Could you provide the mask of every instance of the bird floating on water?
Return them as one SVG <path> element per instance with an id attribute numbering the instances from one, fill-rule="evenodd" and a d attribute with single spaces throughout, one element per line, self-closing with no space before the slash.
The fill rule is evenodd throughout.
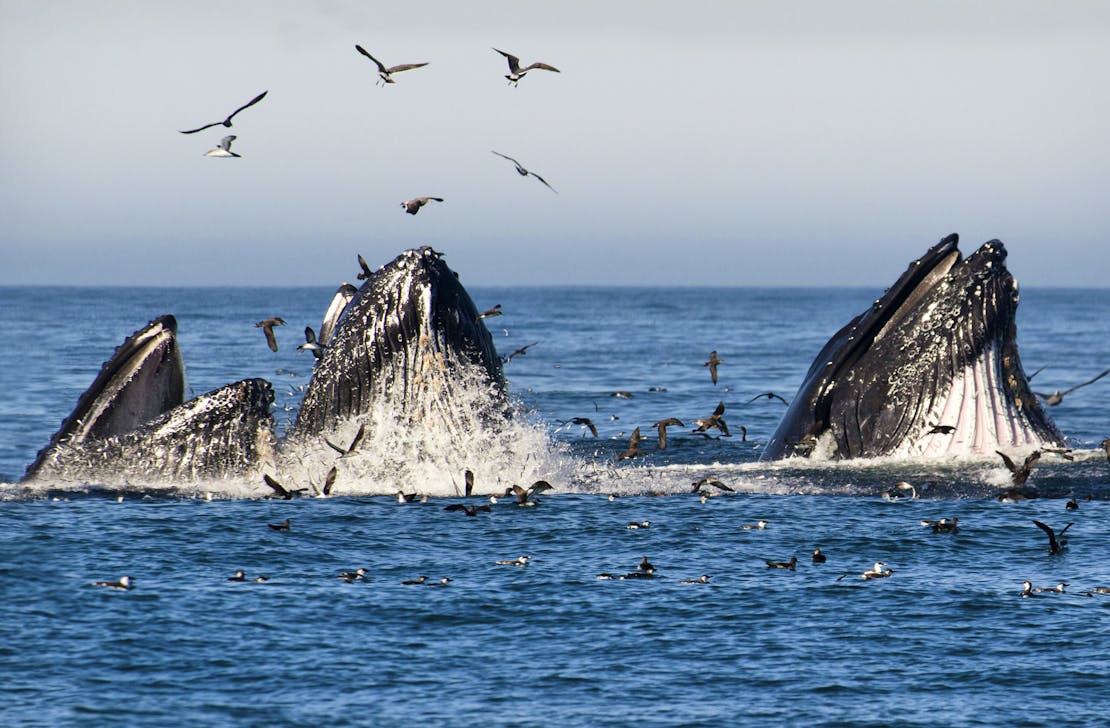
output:
<path id="1" fill-rule="evenodd" d="M 223 120 L 204 125 L 195 129 L 179 132 L 183 134 L 193 134 L 211 127 L 221 125 L 228 128 L 232 127 L 232 118 L 242 111 L 259 102 L 267 95 L 268 91 L 264 91 L 248 102 L 234 111 Z M 233 135 L 230 139 L 235 139 Z"/>
<path id="2" fill-rule="evenodd" d="M 1069 522 L 1058 534 L 1051 527 L 1040 521 L 1034 519 L 1032 522 L 1045 532 L 1049 540 L 1049 551 L 1050 555 L 1057 555 L 1063 552 L 1067 548 L 1068 540 L 1061 538 L 1074 523 Z"/>
<path id="3" fill-rule="evenodd" d="M 133 577 L 125 575 L 126 576 L 121 576 L 119 580 L 114 582 L 110 581 L 97 581 L 91 582 L 93 586 L 125 591 L 134 587 L 134 581 Z"/>

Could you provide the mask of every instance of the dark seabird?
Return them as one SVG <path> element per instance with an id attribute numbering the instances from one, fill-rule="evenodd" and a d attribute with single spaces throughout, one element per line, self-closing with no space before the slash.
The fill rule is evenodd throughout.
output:
<path id="1" fill-rule="evenodd" d="M 777 399 L 785 405 L 789 406 L 789 402 L 781 396 L 773 392 L 765 392 L 757 395 L 743 404 L 747 405 L 759 399 Z"/>
<path id="2" fill-rule="evenodd" d="M 396 83 L 392 78 L 392 74 L 421 67 L 428 65 L 428 62 L 409 64 L 403 64 L 387 67 L 359 45 L 355 44 L 356 51 L 368 58 L 377 66 L 380 79 L 377 83 L 383 85 Z"/>
<path id="3" fill-rule="evenodd" d="M 398 504 L 402 504 L 409 503 L 417 501 L 420 497 L 418 493 L 414 493 L 408 494 L 398 490 L 397 495 L 397 500 Z"/>
<path id="4" fill-rule="evenodd" d="M 646 529 L 650 527 L 650 521 L 646 520 L 639 522 L 632 522 L 628 523 L 626 528 L 631 530 Z"/>
<path id="5" fill-rule="evenodd" d="M 517 559 L 509 560 L 499 560 L 494 563 L 497 565 L 511 566 L 518 567 L 525 567 L 531 559 L 531 556 L 527 555 L 520 555 Z"/>
<path id="6" fill-rule="evenodd" d="M 447 577 L 443 577 L 437 582 L 426 583 L 425 586 L 434 587 L 440 587 L 445 586 L 449 583 L 453 581 L 453 579 Z"/>
<path id="7" fill-rule="evenodd" d="M 1065 510 L 1078 510 L 1079 506 L 1078 501 L 1073 497 L 1065 503 Z"/>
<path id="8" fill-rule="evenodd" d="M 573 417 L 569 422 L 576 425 L 585 426 L 594 437 L 598 438 L 598 432 L 596 426 L 589 418 L 581 417 Z"/>
<path id="9" fill-rule="evenodd" d="M 260 575 L 251 580 L 254 583 L 263 583 L 269 580 L 269 577 L 264 575 Z"/>
<path id="10" fill-rule="evenodd" d="M 337 478 L 338 470 L 337 466 L 333 466 L 328 472 L 322 487 L 316 494 L 317 497 L 330 497 L 333 488 Z M 315 486 L 312 487 L 315 491 Z"/>
<path id="11" fill-rule="evenodd" d="M 278 345 L 273 330 L 273 326 L 282 326 L 286 323 L 281 317 L 274 317 L 255 323 L 255 327 L 262 327 L 267 343 L 272 352 L 278 352 Z"/>
<path id="12" fill-rule="evenodd" d="M 471 470 L 467 469 L 464 472 L 464 496 L 469 497 L 473 494 L 474 480 L 474 474 Z"/>
<path id="13" fill-rule="evenodd" d="M 338 288 L 329 304 L 322 321 L 318 342 L 322 346 L 327 346 L 338 323 L 349 302 L 358 294 L 358 289 L 344 281 Z"/>
<path id="14" fill-rule="evenodd" d="M 1073 449 L 1069 448 L 1058 448 L 1044 447 L 1041 452 L 1044 453 L 1056 455 L 1068 461 L 1074 461 Z"/>
<path id="15" fill-rule="evenodd" d="M 348 447 L 344 448 L 337 445 L 326 438 L 323 439 L 327 445 L 340 454 L 340 457 L 346 457 L 354 454 L 364 437 L 365 433 L 365 424 L 361 424 L 355 435 L 352 439 Z"/>
<path id="16" fill-rule="evenodd" d="M 400 203 L 400 204 L 409 215 L 416 215 L 419 210 L 430 201 L 444 202 L 443 198 L 423 196 L 425 197 L 416 197 Z"/>
<path id="17" fill-rule="evenodd" d="M 767 560 L 765 562 L 768 568 L 795 570 L 795 568 L 797 561 L 796 556 L 792 556 L 790 560 L 786 562 L 779 561 Z"/>
<path id="18" fill-rule="evenodd" d="M 361 270 L 361 271 L 357 276 L 357 280 L 365 280 L 372 276 L 373 272 L 366 261 L 361 254 L 358 254 L 358 260 Z"/>
<path id="19" fill-rule="evenodd" d="M 861 578 L 864 580 L 869 580 L 890 577 L 893 573 L 893 569 L 882 569 L 885 563 L 877 561 L 872 569 L 861 574 Z"/>
<path id="20" fill-rule="evenodd" d="M 727 424 L 722 417 L 725 411 L 725 406 L 722 400 L 713 412 L 709 417 L 694 420 L 695 424 L 699 426 L 692 432 L 697 433 L 705 432 L 716 427 L 724 436 L 731 436 Z"/>
<path id="21" fill-rule="evenodd" d="M 815 548 L 812 555 L 812 563 L 825 563 L 827 559 L 826 555 L 818 548 Z"/>
<path id="22" fill-rule="evenodd" d="M 706 477 L 693 483 L 692 492 L 697 493 L 701 492 L 704 487 L 711 486 L 719 490 L 730 492 L 735 492 L 733 488 L 730 487 L 714 477 Z"/>
<path id="23" fill-rule="evenodd" d="M 741 530 L 763 530 L 769 525 L 769 521 L 764 520 L 760 519 L 756 524 L 747 524 L 741 525 Z"/>
<path id="24" fill-rule="evenodd" d="M 214 122 L 191 130 L 179 132 L 185 134 L 192 134 L 212 127 L 221 125 L 228 128 L 232 127 L 232 120 L 235 115 L 261 101 L 267 95 L 268 91 L 264 91 L 247 103 L 237 109 L 229 115 L 222 121 Z"/>
<path id="25" fill-rule="evenodd" d="M 361 567 L 352 572 L 344 572 L 338 575 L 338 578 L 342 579 L 348 583 L 352 583 L 357 580 L 363 580 L 367 570 Z"/>
<path id="26" fill-rule="evenodd" d="M 227 578 L 228 581 L 237 582 L 246 582 L 245 570 L 237 570 L 233 576 Z"/>
<path id="27" fill-rule="evenodd" d="M 637 567 L 638 570 L 642 572 L 654 572 L 654 566 L 650 563 L 645 555 L 640 563 Z"/>
<path id="28" fill-rule="evenodd" d="M 502 306 L 500 303 L 490 308 L 478 315 L 478 320 L 494 317 L 503 315 L 501 310 Z"/>
<path id="29" fill-rule="evenodd" d="M 268 524 L 268 526 L 271 530 L 278 531 L 289 531 L 291 527 L 291 522 L 289 518 L 286 518 L 282 523 L 278 524 Z"/>
<path id="30" fill-rule="evenodd" d="M 420 585 L 425 583 L 428 578 L 426 575 L 420 575 L 417 579 L 407 580 L 401 581 L 402 585 Z"/>
<path id="31" fill-rule="evenodd" d="M 630 399 L 635 398 L 631 392 L 620 390 L 610 392 L 610 396 L 613 397 L 625 399 Z"/>
<path id="32" fill-rule="evenodd" d="M 510 73 L 504 77 L 508 79 L 509 84 L 515 86 L 530 70 L 537 69 L 545 70 L 560 73 L 559 69 L 542 62 L 535 62 L 523 68 L 519 65 L 519 58 L 500 49 L 492 48 L 507 59 Z"/>
<path id="33" fill-rule="evenodd" d="M 524 168 L 518 161 L 513 158 L 495 151 L 491 150 L 494 154 L 510 161 L 514 164 L 518 173 L 522 176 L 526 176 L 530 175 L 534 177 L 550 189 L 557 194 L 557 191 L 541 176 Z"/>
<path id="34" fill-rule="evenodd" d="M 916 488 L 911 484 L 904 482 L 898 482 L 882 494 L 882 497 L 887 500 L 896 500 L 905 497 L 909 497 L 913 499 L 919 498 Z"/>
<path id="35" fill-rule="evenodd" d="M 950 425 L 933 424 L 927 434 L 951 434 L 956 431 L 957 427 Z"/>
<path id="36" fill-rule="evenodd" d="M 231 151 L 230 149 L 232 142 L 238 137 L 234 135 L 229 135 L 222 138 L 218 146 L 206 152 L 204 156 L 212 157 L 233 158 L 240 158 L 240 155 Z"/>
<path id="37" fill-rule="evenodd" d="M 669 426 L 684 426 L 684 423 L 676 418 L 672 417 L 655 422 L 652 426 L 658 430 L 658 449 L 665 450 L 667 442 L 667 432 L 666 428 Z"/>
<path id="38" fill-rule="evenodd" d="M 925 527 L 931 527 L 934 533 L 954 533 L 958 531 L 958 517 L 949 518 L 945 517 L 938 520 L 921 520 L 921 525 Z"/>
<path id="39" fill-rule="evenodd" d="M 619 454 L 616 459 L 619 461 L 645 455 L 643 451 L 639 449 L 639 445 L 642 439 L 638 426 L 631 434 L 628 447 L 625 451 Z"/>
<path id="40" fill-rule="evenodd" d="M 1030 490 L 1019 488 L 1008 488 L 998 495 L 997 500 L 1004 503 L 1012 503 L 1030 499 L 1037 496 Z"/>
<path id="41" fill-rule="evenodd" d="M 305 343 L 296 348 L 311 351 L 315 359 L 320 359 L 323 355 L 323 351 L 324 347 L 318 342 L 315 332 L 310 326 L 306 326 L 305 331 Z"/>
<path id="42" fill-rule="evenodd" d="M 537 342 L 533 342 L 522 347 L 516 350 L 502 359 L 507 363 L 517 356 L 521 356 L 526 354 L 527 350 L 533 347 L 539 343 Z"/>
<path id="43" fill-rule="evenodd" d="M 717 351 L 715 350 L 710 353 L 708 362 L 703 363 L 703 367 L 708 367 L 711 378 L 713 384 L 716 385 L 718 381 L 718 375 L 717 366 L 726 362 L 718 358 Z"/>
<path id="44" fill-rule="evenodd" d="M 1030 597 L 1035 593 L 1033 589 L 1031 581 L 1025 580 L 1027 581 L 1023 581 L 1023 589 L 1020 595 L 1022 597 Z"/>
<path id="45" fill-rule="evenodd" d="M 1065 589 L 1071 584 L 1062 582 L 1052 587 L 1039 587 L 1032 589 L 1033 593 L 1066 593 Z"/>
<path id="46" fill-rule="evenodd" d="M 477 506 L 457 503 L 449 505 L 444 508 L 445 511 L 461 511 L 470 517 L 475 517 L 480 512 L 493 512 L 490 506 L 485 504 Z"/>
<path id="47" fill-rule="evenodd" d="M 601 573 L 597 575 L 597 580 L 612 580 L 615 578 L 613 574 L 607 573 Z"/>
<path id="48" fill-rule="evenodd" d="M 518 485 L 514 485 L 505 491 L 505 496 L 512 494 L 517 497 L 517 507 L 530 507 L 540 503 L 533 497 L 540 493 L 553 488 L 551 484 L 544 480 L 540 480 L 535 482 L 526 489 Z"/>
<path id="49" fill-rule="evenodd" d="M 1014 486 L 1020 487 L 1026 483 L 1036 462 L 1041 456 L 1041 450 L 1034 450 L 1031 454 L 1027 456 L 1023 463 L 1019 468 L 1010 457 L 1001 451 L 995 451 L 1000 456 L 1011 473 Z"/>
<path id="50" fill-rule="evenodd" d="M 704 574 L 696 579 L 683 579 L 678 582 L 681 584 L 708 584 L 711 577 Z"/>
<path id="51" fill-rule="evenodd" d="M 1068 541 L 1062 538 L 1065 532 L 1074 524 L 1070 522 L 1057 534 L 1053 529 L 1044 523 L 1034 519 L 1033 523 L 1041 529 L 1047 534 L 1049 541 L 1049 549 L 1050 555 L 1057 555 L 1067 548 Z"/>
<path id="52" fill-rule="evenodd" d="M 92 582 L 93 586 L 108 588 L 118 590 L 130 590 L 133 586 L 133 577 L 125 575 L 121 577 L 118 582 L 104 581 L 96 581 Z"/>
<path id="53" fill-rule="evenodd" d="M 621 576 L 620 579 L 623 580 L 646 579 L 653 579 L 655 576 L 654 569 L 649 569 L 641 571 L 631 572 Z"/>
<path id="54" fill-rule="evenodd" d="M 264 474 L 263 477 L 264 482 L 273 490 L 275 494 L 286 500 L 292 500 L 294 497 L 294 492 L 287 489 L 281 484 L 268 474 Z"/>
<path id="55" fill-rule="evenodd" d="M 1050 394 L 1038 392 L 1032 392 L 1037 396 L 1041 397 L 1047 406 L 1055 406 L 1061 403 L 1066 395 L 1082 387 L 1089 385 L 1110 374 L 1110 369 L 1107 369 L 1089 380 L 1063 391 L 1057 390 Z"/>

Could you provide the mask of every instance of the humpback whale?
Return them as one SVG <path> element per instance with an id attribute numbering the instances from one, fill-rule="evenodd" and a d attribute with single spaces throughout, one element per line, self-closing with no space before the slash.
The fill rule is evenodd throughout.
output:
<path id="1" fill-rule="evenodd" d="M 256 475 L 261 468 L 301 461 L 305 445 L 319 445 L 353 422 L 363 430 L 401 448 L 405 437 L 437 425 L 455 437 L 467 437 L 484 424 L 509 418 L 507 389 L 493 341 L 469 295 L 438 252 L 427 247 L 406 251 L 368 277 L 359 291 L 345 285 L 336 295 L 325 319 L 335 328 L 315 365 L 300 410 L 283 443 L 273 433 L 273 386 L 263 378 L 244 379 L 184 402 L 185 373 L 177 342 L 177 323 L 173 316 L 158 316 L 119 345 L 56 434 L 26 471 L 24 481 L 127 483 L 164 483 Z"/>
<path id="2" fill-rule="evenodd" d="M 762 455 L 764 461 L 797 455 L 842 459 L 879 456 L 993 455 L 995 450 L 1061 447 L 1065 439 L 1029 388 L 1017 349 L 1015 320 L 1018 286 L 1005 266 L 1006 250 L 1000 240 L 989 241 L 964 259 L 958 248 L 958 235 L 948 235 L 916 260 L 869 310 L 857 316 L 832 337 L 817 356 Z M 937 421 L 952 425 L 938 432 Z"/>

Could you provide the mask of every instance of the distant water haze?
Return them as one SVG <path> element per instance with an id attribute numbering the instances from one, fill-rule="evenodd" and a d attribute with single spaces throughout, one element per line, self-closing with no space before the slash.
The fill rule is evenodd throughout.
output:
<path id="1" fill-rule="evenodd" d="M 996 237 L 1006 241 L 1012 271 L 1023 285 L 1104 287 L 1110 148 L 1104 142 L 1110 88 L 1110 6 L 1095 1 L 1056 5 L 998 1 L 970 4 L 706 2 L 691 8 L 664 2 L 422 4 L 419 9 L 358 2 L 292 3 L 89 4 L 77 2 L 5 3 L 0 45 L 5 103 L 0 146 L 0 284 L 221 285 L 335 285 L 354 276 L 355 253 L 380 262 L 415 244 L 445 250 L 470 285 L 886 285 L 923 249 L 950 232 L 960 232 L 965 249 Z M 534 71 L 515 88 L 507 85 L 505 60 L 493 47 L 558 67 L 562 73 Z M 390 64 L 428 62 L 385 88 L 356 43 Z M 177 133 L 221 118 L 265 89 L 268 97 L 222 126 L 189 136 Z M 521 160 L 560 192 L 556 196 L 489 153 L 494 149 Z M 397 203 L 425 194 L 446 199 L 432 214 L 405 215 Z M 225 134 L 235 134 L 236 160 L 203 157 Z"/>

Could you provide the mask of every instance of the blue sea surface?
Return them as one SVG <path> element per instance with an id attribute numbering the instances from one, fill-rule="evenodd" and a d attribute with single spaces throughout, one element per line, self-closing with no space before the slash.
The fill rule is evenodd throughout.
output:
<path id="1" fill-rule="evenodd" d="M 747 725 L 1105 725 L 1110 709 L 1110 594 L 1085 594 L 1110 583 L 1110 464 L 1097 443 L 1110 435 L 1110 377 L 1071 394 L 1050 412 L 1075 449 L 1075 460 L 1043 457 L 1031 479 L 1049 498 L 1002 504 L 993 497 L 1009 480 L 1000 462 L 762 464 L 757 456 L 785 409 L 778 401 L 752 398 L 770 390 L 790 399 L 826 339 L 882 292 L 878 289 L 470 288 L 479 311 L 501 303 L 505 315 L 486 320 L 501 354 L 535 343 L 504 367 L 522 416 L 543 430 L 559 467 L 538 508 L 519 508 L 505 499 L 473 518 L 443 508 L 457 497 L 400 505 L 394 495 L 358 491 L 290 501 L 123 488 L 27 491 L 16 483 L 122 339 L 157 315 L 174 313 L 192 395 L 253 375 L 273 381 L 278 427 L 288 425 L 311 372 L 311 356 L 297 349 L 305 325 L 317 326 L 333 290 L 320 288 L 0 288 L 0 418 L 0 725 Z M 1110 367 L 1110 290 L 1024 290 L 1017 321 L 1022 362 L 1039 392 L 1066 388 Z M 748 436 L 708 440 L 676 427 L 664 452 L 651 447 L 652 422 L 674 415 L 688 424 L 725 402 L 730 426 L 744 425 Z M 898 479 L 933 486 L 922 499 L 890 502 L 878 495 Z M 716 475 L 738 491 L 702 502 L 689 492 L 692 481 Z M 253 322 L 276 314 L 288 320 L 273 354 Z M 1068 531 L 1069 549 L 1054 557 L 1033 518 Z M 645 433 L 647 457 L 615 463 L 637 425 Z M 597 579 L 633 573 L 645 555 L 657 569 L 654 579 Z M 959 517 L 957 534 L 937 534 L 920 520 Z M 1066 592 L 1020 597 L 1023 579 L 1043 588 L 1067 582 Z M 716 386 L 702 365 L 712 349 L 724 360 Z M 114 592 L 90 584 L 134 576 L 135 589 Z M 878 561 L 894 573 L 869 582 L 859 576 Z M 599 438 L 566 421 L 582 415 L 597 423 Z M 337 574 L 365 566 L 367 579 L 347 584 Z M 266 583 L 227 581 L 238 568 Z M 421 574 L 446 586 L 403 585 Z M 530 554 L 523 569 L 494 563 Z M 766 567 L 797 555 L 795 571 Z M 809 559 L 817 547 L 829 556 L 823 565 Z M 709 584 L 680 584 L 706 573 Z M 267 527 L 289 518 L 288 532 Z"/>

